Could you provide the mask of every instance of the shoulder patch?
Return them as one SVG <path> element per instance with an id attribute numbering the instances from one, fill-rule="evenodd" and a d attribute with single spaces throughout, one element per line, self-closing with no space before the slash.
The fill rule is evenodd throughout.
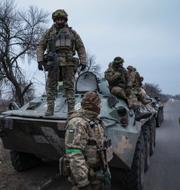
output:
<path id="1" fill-rule="evenodd" d="M 75 130 L 73 129 L 68 129 L 69 133 L 74 133 Z"/>
<path id="2" fill-rule="evenodd" d="M 74 139 L 74 135 L 75 131 L 74 129 L 67 129 L 66 134 L 67 132 L 67 143 L 69 144 L 70 143 L 71 144 L 72 143 Z"/>

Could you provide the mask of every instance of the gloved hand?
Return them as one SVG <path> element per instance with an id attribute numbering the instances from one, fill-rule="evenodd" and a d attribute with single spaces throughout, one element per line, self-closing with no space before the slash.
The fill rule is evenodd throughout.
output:
<path id="1" fill-rule="evenodd" d="M 79 190 L 91 190 L 92 189 L 89 183 L 88 185 L 87 185 L 83 187 L 78 187 Z"/>
<path id="2" fill-rule="evenodd" d="M 81 67 L 80 71 L 84 71 L 86 67 L 86 64 L 81 63 L 80 66 Z"/>
<path id="3" fill-rule="evenodd" d="M 43 71 L 43 61 L 39 61 L 41 62 L 38 62 L 38 69 L 42 71 Z"/>

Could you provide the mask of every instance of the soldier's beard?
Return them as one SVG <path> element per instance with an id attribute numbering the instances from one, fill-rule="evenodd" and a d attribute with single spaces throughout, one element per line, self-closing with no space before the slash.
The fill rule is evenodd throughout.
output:
<path id="1" fill-rule="evenodd" d="M 65 21 L 63 22 L 56 22 L 55 24 L 57 28 L 61 28 L 66 27 L 64 26 L 68 23 Z"/>
<path id="2" fill-rule="evenodd" d="M 58 25 L 60 26 L 58 27 L 63 28 L 65 25 L 65 23 L 63 23 Z"/>

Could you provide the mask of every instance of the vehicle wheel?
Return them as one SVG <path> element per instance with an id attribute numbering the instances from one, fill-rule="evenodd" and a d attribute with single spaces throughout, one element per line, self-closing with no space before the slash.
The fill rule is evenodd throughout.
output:
<path id="1" fill-rule="evenodd" d="M 20 152 L 15 151 L 11 151 L 10 154 L 11 161 L 12 165 L 16 171 L 21 172 L 32 168 L 40 164 L 41 160 L 34 155 L 32 154 Z"/>
<path id="2" fill-rule="evenodd" d="M 150 123 L 149 126 L 150 124 L 150 156 L 152 156 L 154 152 L 156 143 L 156 122 L 155 118 L 153 118 Z"/>
<path id="3" fill-rule="evenodd" d="M 145 125 L 143 128 L 144 145 L 145 147 L 145 160 L 144 171 L 146 172 L 148 169 L 150 165 L 150 130 L 148 125 Z"/>
<path id="4" fill-rule="evenodd" d="M 144 182 L 144 153 L 145 155 L 144 148 L 144 140 L 143 135 L 140 135 L 140 136 L 136 145 L 136 149 L 134 155 L 133 161 L 131 169 L 127 170 L 124 170 L 121 177 L 122 177 L 122 184 L 126 190 L 143 190 Z"/>

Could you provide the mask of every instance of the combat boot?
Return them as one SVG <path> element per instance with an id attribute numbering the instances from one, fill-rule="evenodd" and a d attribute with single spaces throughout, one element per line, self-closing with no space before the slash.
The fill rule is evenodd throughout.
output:
<path id="1" fill-rule="evenodd" d="M 45 116 L 52 116 L 54 113 L 54 101 L 51 101 L 47 103 L 47 110 L 45 114 Z"/>

